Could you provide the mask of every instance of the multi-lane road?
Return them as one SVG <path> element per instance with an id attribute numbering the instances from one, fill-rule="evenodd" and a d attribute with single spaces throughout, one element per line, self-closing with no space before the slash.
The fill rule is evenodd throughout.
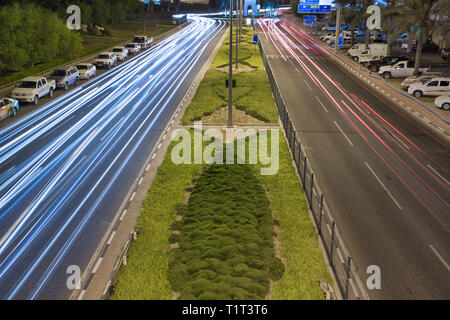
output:
<path id="1" fill-rule="evenodd" d="M 1 129 L 0 134 L 0 299 L 64 299 L 70 297 L 71 291 L 66 285 L 68 266 L 78 266 L 82 272 L 90 260 L 101 239 L 159 137 L 197 74 L 211 53 L 226 24 L 205 18 L 192 18 L 190 25 L 140 55 L 63 95 Z"/>
<path id="2" fill-rule="evenodd" d="M 450 155 L 448 142 L 432 135 L 425 128 L 419 127 L 373 90 L 355 79 L 330 56 L 335 54 L 289 19 L 284 16 L 280 21 L 268 20 L 259 20 L 257 27 L 264 50 L 311 165 L 358 271 L 360 278 L 365 282 L 368 276 L 365 269 L 372 264 L 381 268 L 381 289 L 367 290 L 370 298 L 399 299 L 450 299 L 450 218 L 449 165 Z"/>

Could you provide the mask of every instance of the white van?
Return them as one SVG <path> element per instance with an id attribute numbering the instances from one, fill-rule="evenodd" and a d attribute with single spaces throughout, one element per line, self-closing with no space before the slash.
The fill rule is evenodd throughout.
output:
<path id="1" fill-rule="evenodd" d="M 408 89 L 408 94 L 412 94 L 416 97 L 420 97 L 424 95 L 431 96 L 437 96 L 446 95 L 450 94 L 450 78 L 434 78 L 421 84 L 420 82 L 411 84 Z"/>
<path id="2" fill-rule="evenodd" d="M 381 43 L 370 43 L 372 44 L 368 44 L 368 48 L 366 48 L 365 44 L 357 44 L 348 50 L 347 54 L 351 56 L 356 56 L 360 54 L 366 50 L 369 50 L 368 54 L 373 55 L 385 56 L 387 52 L 387 44 Z"/>

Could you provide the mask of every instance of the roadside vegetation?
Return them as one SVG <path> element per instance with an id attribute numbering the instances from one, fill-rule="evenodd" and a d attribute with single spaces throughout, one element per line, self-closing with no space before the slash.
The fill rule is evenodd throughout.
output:
<path id="1" fill-rule="evenodd" d="M 272 96 L 271 90 L 259 51 L 258 47 L 252 44 L 252 28 L 243 28 L 243 40 L 239 49 L 239 60 L 241 71 L 239 72 L 234 71 L 233 77 L 236 81 L 236 86 L 233 90 L 233 104 L 237 109 L 241 110 L 255 118 L 268 123 L 276 123 L 278 120 L 278 114 Z M 224 68 L 228 65 L 229 59 L 228 45 L 225 41 L 220 48 L 211 65 L 211 69 L 207 71 L 197 90 L 192 102 L 186 110 L 182 120 L 182 124 L 188 124 L 201 119 L 202 117 L 210 115 L 219 108 L 226 107 L 228 102 L 228 89 L 225 85 L 225 82 L 228 78 L 228 74 Z M 233 50 L 233 61 L 235 61 L 235 50 Z"/>
<path id="2" fill-rule="evenodd" d="M 0 51 L 0 86 L 84 57 L 131 40 L 135 34 L 144 34 L 150 37 L 159 35 L 172 29 L 171 21 L 160 19 L 157 28 L 147 26 L 145 34 L 142 21 L 126 21 L 127 14 L 138 13 L 143 9 L 143 5 L 137 1 L 122 0 L 116 1 L 110 6 L 103 0 L 98 0 L 89 5 L 81 0 L 69 3 L 79 5 L 82 11 L 81 22 L 87 26 L 87 32 L 72 31 L 67 28 L 65 18 L 69 15 L 65 13 L 67 6 L 50 1 L 40 1 L 40 5 L 26 2 L 22 4 L 15 2 L 0 7 L 0 41 L 2 45 Z M 100 25 L 104 27 L 104 35 L 95 35 L 94 25 Z"/>

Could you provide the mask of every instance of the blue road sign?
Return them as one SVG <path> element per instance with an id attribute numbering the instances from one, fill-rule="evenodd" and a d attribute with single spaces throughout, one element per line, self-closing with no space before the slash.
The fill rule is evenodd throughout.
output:
<path id="1" fill-rule="evenodd" d="M 255 34 L 253 36 L 253 44 L 258 44 L 258 36 L 259 35 Z"/>
<path id="2" fill-rule="evenodd" d="M 308 4 L 299 4 L 298 7 L 298 13 L 317 13 L 324 14 L 331 13 L 331 5 L 326 5 Z"/>
<path id="3" fill-rule="evenodd" d="M 320 0 L 300 0 L 300 2 L 298 3 L 303 4 L 319 4 Z"/>
<path id="4" fill-rule="evenodd" d="M 331 13 L 331 5 L 320 5 L 319 8 L 319 13 L 325 14 L 327 13 Z"/>
<path id="5" fill-rule="evenodd" d="M 339 37 L 338 40 L 338 48 L 342 48 L 344 43 L 344 39 L 343 37 Z"/>
<path id="6" fill-rule="evenodd" d="M 303 16 L 303 23 L 304 25 L 315 26 L 316 24 L 316 16 L 314 15 L 310 16 L 312 15 L 307 15 Z"/>

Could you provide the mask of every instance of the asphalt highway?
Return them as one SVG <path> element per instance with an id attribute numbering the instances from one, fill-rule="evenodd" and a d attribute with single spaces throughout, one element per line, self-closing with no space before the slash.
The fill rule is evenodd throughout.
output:
<path id="1" fill-rule="evenodd" d="M 401 113 L 373 89 L 356 80 L 330 57 L 334 52 L 302 30 L 300 26 L 283 16 L 280 21 L 259 19 L 257 30 L 275 77 L 318 182 L 339 228 L 361 279 L 366 284 L 368 265 L 378 265 L 381 271 L 381 289 L 366 290 L 371 299 L 450 299 L 450 210 L 449 173 L 450 147 L 446 141 L 434 136 Z"/>
<path id="2" fill-rule="evenodd" d="M 67 270 L 69 266 L 78 266 L 82 273 L 135 179 L 166 125 L 195 77 L 212 51 L 225 27 L 225 23 L 206 18 L 192 17 L 193 23 L 136 57 L 55 99 L 33 112 L 0 129 L 0 299 L 66 299 L 72 294 L 67 285 Z"/>

